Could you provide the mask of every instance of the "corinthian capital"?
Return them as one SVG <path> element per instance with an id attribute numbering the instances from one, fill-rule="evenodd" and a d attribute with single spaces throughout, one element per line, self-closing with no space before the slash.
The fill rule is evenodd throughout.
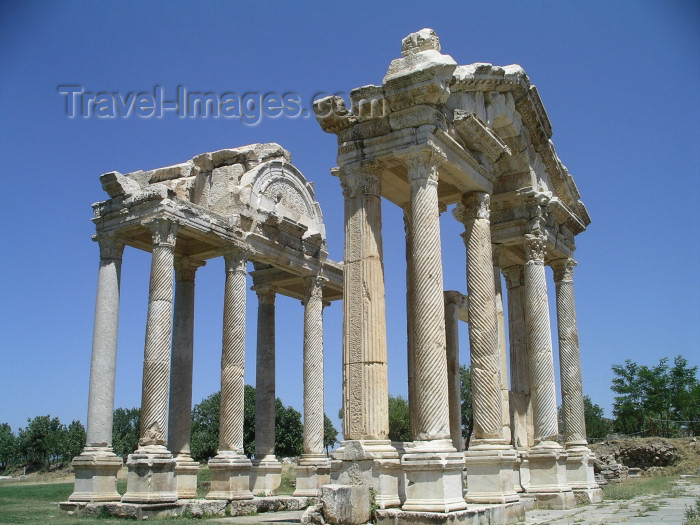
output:
<path id="1" fill-rule="evenodd" d="M 303 278 L 304 282 L 305 292 L 305 298 L 304 303 L 312 298 L 317 299 L 322 299 L 323 286 L 329 280 L 325 277 L 320 275 L 316 275 L 312 276 L 307 276 Z"/>
<path id="2" fill-rule="evenodd" d="M 471 193 L 463 195 L 462 202 L 457 204 L 453 212 L 455 219 L 462 223 L 465 223 L 472 220 L 480 219 L 489 220 L 490 216 L 490 197 L 488 193 L 484 192 L 471 192 Z"/>
<path id="3" fill-rule="evenodd" d="M 263 284 L 252 287 L 256 293 L 260 304 L 274 304 L 277 289 L 271 285 Z"/>
<path id="4" fill-rule="evenodd" d="M 521 265 L 514 265 L 509 267 L 502 269 L 506 284 L 506 288 L 509 290 L 516 288 L 524 284 L 524 267 Z"/>
<path id="5" fill-rule="evenodd" d="M 412 151 L 404 157 L 404 162 L 407 169 L 407 176 L 409 183 L 414 181 L 427 180 L 437 184 L 439 173 L 439 162 L 447 157 L 442 150 L 433 144 L 427 147 L 419 150 Z"/>
<path id="6" fill-rule="evenodd" d="M 361 195 L 379 196 L 381 193 L 381 176 L 383 165 L 380 161 L 371 161 L 349 164 L 344 166 L 338 171 L 344 198 L 348 199 Z"/>
<path id="7" fill-rule="evenodd" d="M 225 265 L 226 272 L 245 272 L 248 255 L 248 250 L 242 247 L 234 246 L 229 249 L 224 255 Z"/>
<path id="8" fill-rule="evenodd" d="M 150 228 L 152 236 L 152 244 L 155 246 L 162 246 L 162 245 L 174 247 L 176 240 L 178 228 L 178 223 L 167 219 L 157 218 L 146 223 L 149 228 Z"/>
<path id="9" fill-rule="evenodd" d="M 546 237 L 543 235 L 525 234 L 524 239 L 525 254 L 528 262 L 533 262 L 543 264 L 545 255 L 545 243 Z"/>
<path id="10" fill-rule="evenodd" d="M 577 264 L 575 260 L 571 258 L 563 258 L 561 259 L 553 260 L 550 264 L 553 270 L 554 278 L 555 283 L 562 282 L 573 282 L 573 269 Z"/>
<path id="11" fill-rule="evenodd" d="M 102 234 L 100 233 L 92 237 L 94 241 L 98 242 L 100 253 L 100 258 L 102 259 L 121 260 L 125 244 L 122 240 L 111 234 Z"/>
<path id="12" fill-rule="evenodd" d="M 204 261 L 195 260 L 188 257 L 176 257 L 174 263 L 176 280 L 181 281 L 194 281 L 196 270 L 200 267 L 206 264 Z"/>

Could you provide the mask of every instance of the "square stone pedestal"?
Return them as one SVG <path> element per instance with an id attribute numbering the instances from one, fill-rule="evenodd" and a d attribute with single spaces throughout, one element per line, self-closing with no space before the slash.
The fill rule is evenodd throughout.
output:
<path id="1" fill-rule="evenodd" d="M 281 479 L 282 465 L 273 454 L 259 459 L 258 458 L 251 460 L 252 466 L 250 476 L 250 490 L 254 496 L 269 496 L 276 495 L 281 483 Z"/>
<path id="2" fill-rule="evenodd" d="M 175 461 L 171 453 L 163 445 L 148 445 L 150 446 L 139 447 L 134 453 L 129 455 L 127 461 L 128 472 L 126 493 L 122 496 L 121 501 L 131 503 L 167 503 L 177 501 L 178 497 L 176 492 L 174 472 L 175 466 Z"/>
<path id="3" fill-rule="evenodd" d="M 74 458 L 71 464 L 75 473 L 74 491 L 69 497 L 69 501 L 99 502 L 104 501 L 119 501 L 121 496 L 116 489 L 117 474 L 123 463 L 121 458 L 115 455 L 110 447 L 98 448 L 86 447 L 80 455 Z"/>
<path id="4" fill-rule="evenodd" d="M 296 487 L 293 496 L 298 497 L 316 497 L 320 496 L 322 486 L 330 483 L 330 478 L 331 464 L 330 459 L 323 455 L 304 454 L 301 458 L 298 466 L 294 469 L 296 480 Z"/>
<path id="5" fill-rule="evenodd" d="M 332 483 L 346 485 L 364 485 L 375 490 L 375 502 L 378 508 L 382 509 L 399 506 L 401 503 L 398 492 L 399 477 L 401 473 L 401 464 L 398 453 L 389 440 L 350 440 L 341 442 L 341 446 L 332 454 L 331 473 Z"/>
<path id="6" fill-rule="evenodd" d="M 229 500 L 252 499 L 253 495 L 250 490 L 250 475 L 252 467 L 251 461 L 245 455 L 232 453 L 229 455 L 225 453 L 221 453 L 208 461 L 211 483 L 209 492 L 206 496 L 206 499 L 220 499 Z"/>
<path id="7" fill-rule="evenodd" d="M 527 453 L 521 466 L 521 479 L 525 492 L 522 497 L 536 498 L 538 507 L 554 509 L 567 509 L 575 506 L 575 500 L 573 492 L 567 482 L 566 469 L 567 453 L 559 444 L 552 442 L 545 442 L 534 447 Z M 523 476 L 523 469 L 527 469 L 527 474 Z"/>
<path id="8" fill-rule="evenodd" d="M 175 459 L 175 468 L 174 472 L 176 488 L 176 492 L 179 499 L 192 499 L 197 497 L 197 477 L 199 469 L 199 463 L 192 460 L 190 456 L 177 456 Z"/>
<path id="9" fill-rule="evenodd" d="M 566 466 L 567 480 L 574 493 L 577 503 L 590 504 L 602 501 L 602 491 L 595 480 L 593 464 L 595 459 L 594 453 L 584 446 L 567 447 L 567 457 Z"/>
<path id="10" fill-rule="evenodd" d="M 401 459 L 401 464 L 405 480 L 406 499 L 402 506 L 403 511 L 438 512 L 443 513 L 466 509 L 467 505 L 463 497 L 462 486 L 462 473 L 465 467 L 464 454 L 455 450 L 450 440 L 436 440 L 432 441 L 417 441 L 406 445 L 406 452 Z"/>
<path id="11" fill-rule="evenodd" d="M 483 444 L 471 447 L 465 454 L 465 458 L 467 473 L 467 493 L 465 498 L 468 503 L 485 504 L 503 504 L 518 501 L 519 497 L 515 490 L 514 481 L 515 466 L 518 458 L 516 451 L 508 446 Z"/>

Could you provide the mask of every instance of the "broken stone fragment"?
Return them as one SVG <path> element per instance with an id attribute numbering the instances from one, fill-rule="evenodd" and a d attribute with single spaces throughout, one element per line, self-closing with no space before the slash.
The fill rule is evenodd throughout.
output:
<path id="1" fill-rule="evenodd" d="M 105 192 L 112 198 L 132 195 L 138 192 L 140 188 L 139 184 L 134 180 L 115 171 L 105 173 L 100 176 L 100 181 Z"/>

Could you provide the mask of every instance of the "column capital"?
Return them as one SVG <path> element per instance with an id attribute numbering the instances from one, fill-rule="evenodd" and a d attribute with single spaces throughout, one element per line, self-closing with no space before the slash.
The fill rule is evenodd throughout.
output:
<path id="1" fill-rule="evenodd" d="M 527 263 L 533 262 L 539 264 L 544 264 L 545 251 L 545 244 L 546 238 L 544 234 L 537 235 L 535 234 L 524 234 L 524 244 Z"/>
<path id="2" fill-rule="evenodd" d="M 493 266 L 499 268 L 500 268 L 500 257 L 502 249 L 502 245 L 500 244 L 492 244 L 492 256 Z"/>
<path id="3" fill-rule="evenodd" d="M 92 240 L 98 243 L 100 252 L 100 259 L 118 260 L 122 259 L 123 252 L 125 245 L 124 241 L 120 238 L 112 234 L 97 233 L 96 235 L 92 236 Z"/>
<path id="4" fill-rule="evenodd" d="M 509 290 L 516 288 L 524 284 L 524 274 L 523 276 L 524 269 L 523 265 L 515 265 L 508 267 L 501 270 L 504 276 L 506 283 L 506 288 Z"/>
<path id="5" fill-rule="evenodd" d="M 266 304 L 270 305 L 274 304 L 277 291 L 277 287 L 267 284 L 262 284 L 251 287 L 256 292 L 259 304 Z"/>
<path id="6" fill-rule="evenodd" d="M 455 219 L 464 224 L 472 220 L 481 219 L 490 220 L 490 197 L 488 193 L 476 191 L 463 195 L 462 200 L 455 208 L 452 213 Z"/>
<path id="7" fill-rule="evenodd" d="M 384 164 L 376 159 L 371 161 L 359 162 L 345 165 L 338 169 L 338 176 L 340 179 L 344 198 L 348 199 L 361 195 L 380 196 L 381 192 L 381 176 Z"/>
<path id="8" fill-rule="evenodd" d="M 440 161 L 446 159 L 445 153 L 437 146 L 430 144 L 429 146 L 409 152 L 404 158 L 404 163 L 407 169 L 407 176 L 409 183 L 426 180 L 437 183 L 438 179 L 438 170 Z"/>
<path id="9" fill-rule="evenodd" d="M 246 272 L 246 265 L 249 253 L 249 250 L 243 247 L 235 246 L 225 252 L 223 255 L 225 262 L 225 268 L 226 272 Z"/>
<path id="10" fill-rule="evenodd" d="M 152 236 L 152 242 L 153 246 L 167 246 L 174 247 L 176 240 L 178 228 L 178 223 L 174 221 L 162 218 L 156 218 L 143 223 L 150 228 Z"/>
<path id="11" fill-rule="evenodd" d="M 577 263 L 573 258 L 563 258 L 551 261 L 550 265 L 553 271 L 555 283 L 564 282 L 573 282 L 573 270 Z"/>
<path id="12" fill-rule="evenodd" d="M 320 275 L 313 275 L 303 277 L 305 292 L 305 298 L 302 302 L 304 305 L 310 298 L 322 299 L 322 293 L 324 284 L 328 282 L 328 278 Z"/>
<path id="13" fill-rule="evenodd" d="M 182 256 L 180 257 L 176 257 L 174 263 L 176 281 L 194 281 L 196 270 L 200 267 L 205 265 L 205 262 L 189 258 L 189 257 Z"/>

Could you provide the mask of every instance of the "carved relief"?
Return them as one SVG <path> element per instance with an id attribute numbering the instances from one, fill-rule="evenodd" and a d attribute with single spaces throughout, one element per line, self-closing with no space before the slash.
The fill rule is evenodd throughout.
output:
<path id="1" fill-rule="evenodd" d="M 526 234 L 524 237 L 525 253 L 528 262 L 534 262 L 542 264 L 544 263 L 545 251 L 545 243 L 546 237 L 543 235 Z"/>
<path id="2" fill-rule="evenodd" d="M 554 282 L 573 281 L 573 269 L 577 264 L 575 260 L 571 258 L 564 258 L 551 261 L 550 265 L 553 270 L 554 278 Z"/>

